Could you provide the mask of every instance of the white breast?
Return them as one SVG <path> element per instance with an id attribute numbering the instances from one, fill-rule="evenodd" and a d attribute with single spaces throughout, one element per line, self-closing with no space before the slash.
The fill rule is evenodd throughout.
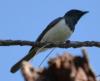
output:
<path id="1" fill-rule="evenodd" d="M 49 42 L 54 42 L 58 41 L 59 42 L 63 42 L 67 40 L 70 36 L 72 33 L 72 32 L 66 24 L 64 19 L 62 19 L 59 23 L 54 26 L 56 27 L 51 28 L 44 36 L 41 41 L 42 42 L 46 41 Z"/>

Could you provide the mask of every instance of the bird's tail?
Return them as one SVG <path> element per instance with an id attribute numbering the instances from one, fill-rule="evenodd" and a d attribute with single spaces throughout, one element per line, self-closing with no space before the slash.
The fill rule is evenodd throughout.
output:
<path id="1" fill-rule="evenodd" d="M 28 61 L 33 57 L 34 57 L 36 53 L 39 48 L 34 48 L 32 47 L 28 54 L 24 57 L 18 62 L 13 66 L 12 65 L 11 72 L 14 73 L 19 70 L 22 62 L 22 61 L 26 60 L 24 61 Z"/>

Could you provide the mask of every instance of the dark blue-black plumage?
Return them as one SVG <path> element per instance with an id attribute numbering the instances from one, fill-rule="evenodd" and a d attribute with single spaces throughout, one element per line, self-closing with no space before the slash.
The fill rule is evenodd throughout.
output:
<path id="1" fill-rule="evenodd" d="M 64 15 L 64 17 L 65 21 L 68 26 L 69 26 L 72 31 L 74 31 L 75 27 L 75 26 L 80 18 L 85 14 L 89 12 L 87 11 L 83 11 L 74 9 L 69 11 Z"/>
<path id="2" fill-rule="evenodd" d="M 52 21 L 40 35 L 36 41 L 36 42 L 40 42 L 46 33 L 54 27 L 55 27 L 55 25 L 61 21 L 63 18 L 65 20 L 65 24 L 68 25 L 65 27 L 69 27 L 70 31 L 74 32 L 73 31 L 75 30 L 75 26 L 80 18 L 86 13 L 88 13 L 83 11 L 82 11 L 74 9 L 72 10 L 71 10 L 66 13 L 65 14 L 63 17 L 59 17 Z M 36 48 L 32 47 L 27 55 L 24 57 L 11 68 L 11 72 L 14 73 L 19 69 L 21 64 L 23 60 L 28 61 L 33 57 L 34 57 L 38 49 L 39 48 Z"/>
<path id="3" fill-rule="evenodd" d="M 86 10 L 85 12 L 83 11 L 74 9 L 72 10 L 71 10 L 65 13 L 66 14 L 62 17 L 59 17 L 52 21 L 40 35 L 37 40 L 37 41 L 41 41 L 42 38 L 46 33 L 47 32 L 52 28 L 54 27 L 55 24 L 56 26 L 57 22 L 58 24 L 61 19 L 65 19 L 66 24 L 66 26 L 67 24 L 71 31 L 74 31 L 75 27 L 75 26 L 80 18 L 85 14 L 88 12 Z"/>

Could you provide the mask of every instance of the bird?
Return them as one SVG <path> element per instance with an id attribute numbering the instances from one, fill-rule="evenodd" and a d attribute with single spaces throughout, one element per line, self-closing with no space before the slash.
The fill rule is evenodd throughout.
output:
<path id="1" fill-rule="evenodd" d="M 36 41 L 37 42 L 64 42 L 69 39 L 69 38 L 73 33 L 75 29 L 76 24 L 77 24 L 80 19 L 84 14 L 88 13 L 88 11 L 85 11 L 76 9 L 72 9 L 68 11 L 63 15 L 65 16 L 59 17 L 55 19 L 49 24 L 47 26 L 44 30 L 39 36 Z M 18 62 L 14 65 L 12 67 L 10 71 L 13 73 L 17 72 L 20 68 L 21 66 L 22 61 L 28 61 L 32 59 L 35 55 L 36 53 L 40 48 L 38 47 L 32 47 L 29 51 L 27 55 L 24 57 Z"/>

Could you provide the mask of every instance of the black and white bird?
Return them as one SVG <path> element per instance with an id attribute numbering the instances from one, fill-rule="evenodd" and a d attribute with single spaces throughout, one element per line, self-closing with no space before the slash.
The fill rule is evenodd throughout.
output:
<path id="1" fill-rule="evenodd" d="M 87 13 L 87 11 L 84 11 L 73 9 L 71 10 L 66 13 L 65 14 L 64 16 L 56 18 L 56 19 L 52 21 L 40 35 L 36 41 L 37 42 L 46 42 L 44 41 L 49 42 L 57 42 L 55 41 L 60 42 L 64 42 L 71 36 L 75 29 L 75 26 L 79 20 L 83 15 Z M 32 59 L 35 55 L 36 53 L 40 48 L 35 47 L 37 48 L 32 47 L 27 55 L 24 57 L 11 68 L 11 72 L 14 73 L 20 68 L 20 64 L 21 64 L 23 60 L 28 61 Z"/>

